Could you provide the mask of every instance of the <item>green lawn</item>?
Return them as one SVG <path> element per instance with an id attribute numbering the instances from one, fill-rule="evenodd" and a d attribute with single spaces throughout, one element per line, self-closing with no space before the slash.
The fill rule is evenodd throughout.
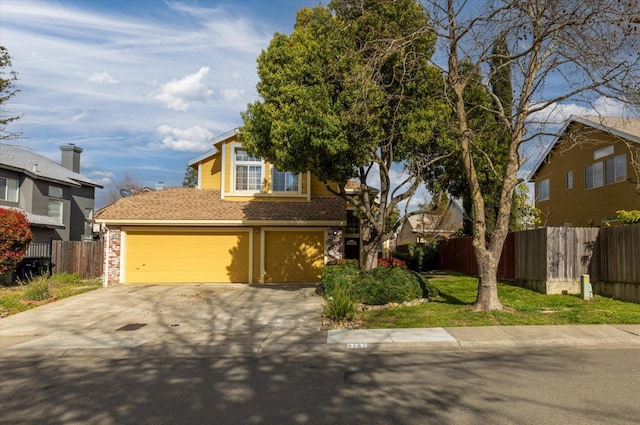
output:
<path id="1" fill-rule="evenodd" d="M 60 299 L 86 292 L 99 288 L 102 284 L 99 279 L 85 280 L 80 280 L 76 274 L 62 273 L 48 277 L 39 276 L 32 279 L 26 284 L 0 284 L 0 317 L 4 317 L 37 307 L 37 304 L 25 304 L 20 301 L 49 299 L 53 297 Z"/>
<path id="2" fill-rule="evenodd" d="M 511 285 L 500 283 L 498 289 L 500 300 L 509 310 L 489 313 L 484 312 L 476 313 L 472 312 L 472 306 L 475 301 L 477 290 L 477 278 L 473 277 L 440 273 L 425 275 L 431 285 L 439 288 L 440 296 L 428 303 L 412 307 L 403 307 L 359 313 L 358 320 L 363 328 L 405 328 L 508 325 L 547 325 L 570 324 L 640 324 L 640 304 L 623 302 L 596 295 L 592 300 L 583 300 L 577 295 L 545 295 Z"/>

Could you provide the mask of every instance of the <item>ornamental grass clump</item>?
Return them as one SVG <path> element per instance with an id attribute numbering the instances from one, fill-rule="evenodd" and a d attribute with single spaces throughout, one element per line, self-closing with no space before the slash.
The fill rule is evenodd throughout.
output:
<path id="1" fill-rule="evenodd" d="M 324 316 L 329 319 L 338 321 L 347 320 L 352 320 L 355 315 L 357 307 L 357 303 L 350 292 L 348 288 L 339 286 L 333 289 L 332 295 L 327 298 L 327 303 L 324 309 Z"/>
<path id="2" fill-rule="evenodd" d="M 29 282 L 22 298 L 27 301 L 43 301 L 48 300 L 53 297 L 51 290 L 50 284 L 45 276 L 37 276 L 39 277 L 32 278 Z"/>

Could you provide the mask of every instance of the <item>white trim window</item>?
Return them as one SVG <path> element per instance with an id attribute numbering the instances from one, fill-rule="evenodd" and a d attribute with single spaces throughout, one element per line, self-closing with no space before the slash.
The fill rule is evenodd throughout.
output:
<path id="1" fill-rule="evenodd" d="M 19 200 L 19 181 L 15 179 L 0 177 L 0 200 L 17 203 Z"/>
<path id="2" fill-rule="evenodd" d="M 272 192 L 300 192 L 300 179 L 298 174 L 294 174 L 290 172 L 286 171 L 280 171 L 272 167 Z"/>
<path id="3" fill-rule="evenodd" d="M 549 186 L 549 179 L 545 179 L 538 182 L 537 181 L 536 188 L 536 201 L 545 201 L 550 199 Z"/>
<path id="4" fill-rule="evenodd" d="M 572 189 L 573 187 L 573 173 L 572 171 L 568 171 L 566 174 L 566 188 L 568 189 Z"/>
<path id="5" fill-rule="evenodd" d="M 262 190 L 264 163 L 260 158 L 252 157 L 244 149 L 238 148 L 234 150 L 234 180 L 235 178 L 234 187 L 235 191 L 248 192 L 259 192 Z"/>

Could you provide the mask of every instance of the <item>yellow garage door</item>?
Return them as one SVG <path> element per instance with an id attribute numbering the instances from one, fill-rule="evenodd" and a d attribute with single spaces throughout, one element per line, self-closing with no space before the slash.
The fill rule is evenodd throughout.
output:
<path id="1" fill-rule="evenodd" d="M 292 282 L 315 282 L 320 281 L 320 276 L 324 261 L 324 231 L 275 231 L 271 230 L 265 232 L 265 282 L 271 283 Z"/>
<path id="2" fill-rule="evenodd" d="M 126 232 L 125 271 L 125 283 L 220 282 L 245 283 L 249 281 L 249 253 L 250 233 L 245 231 L 215 232 L 197 229 L 179 229 L 171 231 L 161 231 L 131 230 Z"/>

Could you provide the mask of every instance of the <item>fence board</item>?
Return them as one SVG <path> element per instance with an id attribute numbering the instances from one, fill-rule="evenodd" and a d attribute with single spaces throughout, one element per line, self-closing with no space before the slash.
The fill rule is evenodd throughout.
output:
<path id="1" fill-rule="evenodd" d="M 55 240 L 52 244 L 52 255 L 53 272 L 58 273 L 65 272 L 78 274 L 80 278 L 87 279 L 101 276 L 103 269 L 102 265 L 103 245 L 101 241 L 93 241 L 89 242 L 77 241 L 63 241 Z"/>
<path id="2" fill-rule="evenodd" d="M 461 237 L 438 241 L 439 259 L 439 268 L 442 270 L 448 270 L 470 275 L 478 275 L 478 270 L 477 261 L 472 243 L 473 237 Z M 498 268 L 498 278 L 505 279 L 515 279 L 515 238 L 514 234 L 509 234 L 506 238 Z"/>

